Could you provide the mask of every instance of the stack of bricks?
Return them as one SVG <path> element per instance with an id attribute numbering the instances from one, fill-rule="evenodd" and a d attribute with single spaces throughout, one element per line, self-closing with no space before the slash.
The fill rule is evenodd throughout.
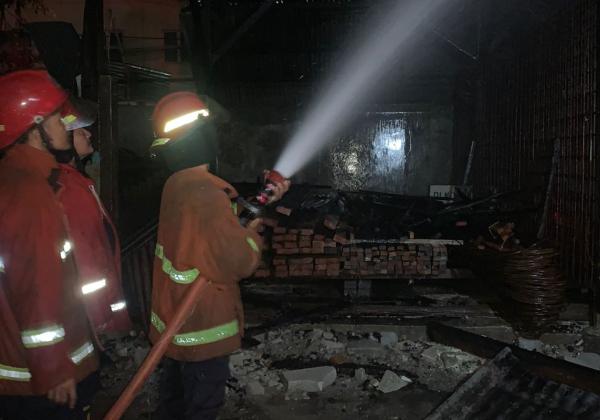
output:
<path id="1" fill-rule="evenodd" d="M 262 262 L 254 277 L 262 278 L 274 276 L 276 278 L 299 277 L 338 277 L 345 278 L 376 277 L 380 278 L 438 276 L 447 272 L 447 250 L 444 245 L 430 244 L 383 243 L 364 245 L 353 245 L 354 235 L 351 228 L 340 223 L 338 216 L 327 216 L 322 225 L 329 231 L 327 235 L 317 233 L 311 228 L 298 229 L 273 226 L 273 234 L 270 241 L 265 242 L 266 255 L 271 256 L 272 261 L 268 263 Z"/>
<path id="2" fill-rule="evenodd" d="M 342 248 L 342 259 L 343 269 L 341 274 L 348 277 L 365 276 L 388 276 L 392 277 L 407 276 L 435 276 L 445 272 L 447 268 L 447 252 L 445 246 L 425 244 L 403 244 L 387 245 L 382 244 L 362 247 L 354 246 L 347 246 Z"/>
<path id="3" fill-rule="evenodd" d="M 288 254 L 277 254 L 273 257 L 272 268 L 263 263 L 254 277 L 269 277 L 272 273 L 275 278 L 300 277 L 339 277 L 346 278 L 369 277 L 407 277 L 438 276 L 447 272 L 447 248 L 442 245 L 418 244 L 407 244 L 356 246 L 340 246 L 334 247 L 326 241 L 330 247 L 323 246 L 323 250 L 335 250 L 336 254 L 321 252 L 316 252 L 314 247 L 310 248 L 312 252 Z M 280 250 L 285 251 L 297 248 L 280 248 L 274 247 L 275 251 Z"/>
<path id="4" fill-rule="evenodd" d="M 340 257 L 336 256 L 327 256 L 323 255 L 318 257 L 308 256 L 284 257 L 276 257 L 273 259 L 274 273 L 275 277 L 279 278 L 294 277 L 339 277 L 341 274 Z"/>
<path id="5" fill-rule="evenodd" d="M 278 227 L 273 230 L 272 242 L 274 275 L 279 278 L 291 277 L 340 276 L 340 261 L 338 255 L 337 243 L 330 239 L 326 239 L 325 235 L 315 234 L 313 229 L 289 229 Z"/>
<path id="6" fill-rule="evenodd" d="M 279 227 L 274 229 L 274 233 L 272 239 L 272 247 L 274 254 L 278 256 L 283 255 L 323 255 L 321 254 L 333 255 L 337 255 L 337 244 L 332 240 L 328 239 L 323 235 L 315 234 L 313 229 L 288 229 Z"/>

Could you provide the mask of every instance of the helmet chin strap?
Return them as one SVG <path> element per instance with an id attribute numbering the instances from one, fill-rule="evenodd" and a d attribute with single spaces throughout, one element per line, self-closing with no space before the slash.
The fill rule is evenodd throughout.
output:
<path id="1" fill-rule="evenodd" d="M 42 125 L 38 123 L 37 128 L 39 132 L 43 143 L 48 150 L 55 158 L 58 163 L 62 163 L 66 164 L 71 162 L 74 158 L 77 162 L 77 155 L 74 149 L 72 139 L 70 142 L 71 147 L 69 149 L 61 150 L 55 149 L 51 144 L 51 139 L 50 135 L 46 132 Z"/>

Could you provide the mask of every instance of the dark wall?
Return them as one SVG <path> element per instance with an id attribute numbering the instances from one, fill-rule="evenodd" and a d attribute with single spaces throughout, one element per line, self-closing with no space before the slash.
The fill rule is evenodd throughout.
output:
<path id="1" fill-rule="evenodd" d="M 478 119 L 477 142 L 473 171 L 474 186 L 477 193 L 486 194 L 495 191 L 527 191 L 530 198 L 538 207 L 536 229 L 543 222 L 547 227 L 544 237 L 560 247 L 562 267 L 572 283 L 587 287 L 598 287 L 598 259 L 600 255 L 600 216 L 598 202 L 600 198 L 600 179 L 598 121 L 598 17 L 600 13 L 598 2 L 590 0 L 569 1 L 563 10 L 538 27 L 527 25 L 528 34 L 516 33 L 499 38 L 490 45 L 481 65 L 482 92 Z M 547 212 L 543 211 L 547 191 L 549 198 Z M 551 178 L 554 156 L 557 162 Z"/>
<path id="2" fill-rule="evenodd" d="M 446 184 L 450 182 L 453 125 L 451 107 L 429 107 L 421 112 L 399 112 L 384 116 L 368 116 L 320 151 L 308 165 L 294 177 L 295 182 L 330 186 L 344 190 L 368 190 L 413 195 L 428 195 L 429 184 Z M 222 128 L 219 139 L 220 144 L 219 171 L 221 176 L 233 182 L 255 182 L 262 170 L 274 167 L 281 152 L 293 134 L 296 126 L 290 123 L 259 125 L 238 122 Z"/>

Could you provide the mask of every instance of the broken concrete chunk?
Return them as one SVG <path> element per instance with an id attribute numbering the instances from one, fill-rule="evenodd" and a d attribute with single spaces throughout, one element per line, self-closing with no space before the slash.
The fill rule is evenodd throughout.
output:
<path id="1" fill-rule="evenodd" d="M 382 351 L 383 351 L 383 348 L 379 342 L 367 339 L 363 339 L 359 340 L 354 340 L 349 342 L 347 346 L 347 352 L 357 354 L 362 354 L 367 356 L 372 355 L 376 355 Z"/>
<path id="2" fill-rule="evenodd" d="M 148 348 L 137 347 L 134 354 L 134 361 L 136 365 L 136 366 L 140 366 L 143 362 L 148 354 L 150 349 Z"/>
<path id="3" fill-rule="evenodd" d="M 403 376 L 401 377 L 389 370 L 386 370 L 382 378 L 377 387 L 378 390 L 384 393 L 388 393 L 396 391 L 408 385 L 413 381 Z"/>
<path id="4" fill-rule="evenodd" d="M 368 377 L 364 368 L 359 368 L 355 370 L 354 375 L 355 380 L 356 380 L 361 383 L 362 383 L 368 379 Z"/>
<path id="5" fill-rule="evenodd" d="M 118 356 L 123 358 L 128 356 L 128 348 L 124 346 L 123 347 L 117 348 L 116 352 Z"/>
<path id="6" fill-rule="evenodd" d="M 334 383 L 337 377 L 337 372 L 335 368 L 331 366 L 324 366 L 320 367 L 289 371 L 284 371 L 283 375 L 287 383 L 288 392 L 302 391 L 307 392 L 319 392 Z"/>
<path id="7" fill-rule="evenodd" d="M 379 385 L 379 381 L 377 379 L 373 378 L 372 377 L 369 381 L 369 385 L 374 388 L 377 388 Z"/>
<path id="8" fill-rule="evenodd" d="M 531 351 L 535 351 L 540 352 L 543 348 L 544 343 L 542 341 L 533 339 L 528 339 L 521 337 L 519 337 L 518 342 L 518 346 L 523 349 Z"/>
<path id="9" fill-rule="evenodd" d="M 447 352 L 441 354 L 441 359 L 443 363 L 445 368 L 449 369 L 456 368 L 460 365 L 460 361 L 459 358 L 456 353 Z"/>
<path id="10" fill-rule="evenodd" d="M 394 332 L 387 331 L 379 333 L 381 337 L 380 341 L 383 346 L 391 346 L 395 345 L 398 341 L 398 337 L 396 333 Z"/>
<path id="11" fill-rule="evenodd" d="M 263 386 L 257 381 L 253 381 L 249 383 L 248 383 L 246 387 L 246 391 L 248 395 L 255 396 L 265 395 L 265 390 Z"/>
<path id="12" fill-rule="evenodd" d="M 580 354 L 576 357 L 570 356 L 565 356 L 565 361 L 573 363 L 593 369 L 600 370 L 600 354 L 594 353 L 589 353 L 585 352 Z"/>
<path id="13" fill-rule="evenodd" d="M 244 365 L 244 361 L 247 359 L 247 355 L 243 352 L 236 352 L 238 353 L 230 354 L 229 359 L 230 365 L 235 366 L 240 366 L 240 367 Z"/>
<path id="14" fill-rule="evenodd" d="M 323 330 L 319 329 L 315 329 L 311 332 L 310 337 L 313 341 L 314 340 L 320 339 L 323 335 L 324 334 Z"/>
<path id="15" fill-rule="evenodd" d="M 441 347 L 439 346 L 433 346 L 421 352 L 421 357 L 426 361 L 432 364 L 438 364 L 440 360 L 440 357 L 443 351 Z"/>
<path id="16" fill-rule="evenodd" d="M 323 346 L 324 346 L 326 350 L 331 351 L 341 350 L 345 348 L 345 346 L 343 343 L 329 340 L 322 340 L 321 342 Z"/>
<path id="17" fill-rule="evenodd" d="M 277 380 L 275 379 L 270 379 L 268 382 L 268 386 L 271 387 L 277 387 L 282 384 Z"/>

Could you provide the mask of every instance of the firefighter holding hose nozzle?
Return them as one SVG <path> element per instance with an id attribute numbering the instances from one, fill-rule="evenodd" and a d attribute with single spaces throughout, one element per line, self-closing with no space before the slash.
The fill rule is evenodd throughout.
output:
<path id="1" fill-rule="evenodd" d="M 226 382 L 229 376 L 229 354 L 240 348 L 243 329 L 243 311 L 238 283 L 243 278 L 250 276 L 256 268 L 261 257 L 262 241 L 258 233 L 261 223 L 260 217 L 253 219 L 244 227 L 240 222 L 236 206 L 232 205 L 238 194 L 230 184 L 210 173 L 216 162 L 217 149 L 209 109 L 196 94 L 189 92 L 176 92 L 165 97 L 156 106 L 153 116 L 156 138 L 151 147 L 153 154 L 162 156 L 171 168 L 177 170 L 167 181 L 163 189 L 154 266 L 150 339 L 155 344 L 171 321 L 180 304 L 197 281 L 206 281 L 206 285 L 195 302 L 191 313 L 170 341 L 166 351 L 165 368 L 161 388 L 160 418 L 215 419 L 224 401 Z M 290 182 L 279 177 L 268 183 L 268 204 L 278 200 L 289 190 Z"/>

